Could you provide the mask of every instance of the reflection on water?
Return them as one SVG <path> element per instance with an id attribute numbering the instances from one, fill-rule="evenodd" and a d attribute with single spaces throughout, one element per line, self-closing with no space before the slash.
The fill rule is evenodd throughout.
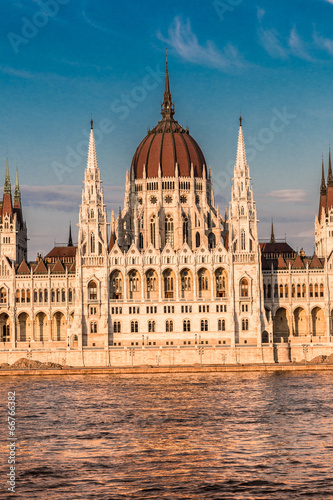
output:
<path id="1" fill-rule="evenodd" d="M 332 470 L 333 466 L 333 418 L 332 387 L 333 373 L 323 373 L 159 374 L 152 376 L 118 376 L 23 378 L 1 379 L 1 403 L 7 404 L 7 390 L 15 390 L 17 397 L 18 476 L 16 497 L 22 499 L 78 500 L 97 499 L 299 499 L 333 498 Z M 0 474 L 7 474 L 9 466 L 2 461 Z M 2 452 L 7 433 L 1 432 Z M 0 498 L 9 498 L 2 486 Z M 5 429 L 5 418 L 2 412 L 1 428 Z"/>

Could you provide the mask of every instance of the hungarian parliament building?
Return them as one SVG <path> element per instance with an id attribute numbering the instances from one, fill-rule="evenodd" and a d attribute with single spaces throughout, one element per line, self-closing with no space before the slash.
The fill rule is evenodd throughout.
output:
<path id="1" fill-rule="evenodd" d="M 89 363 L 98 364 L 118 358 L 118 364 L 155 359 L 157 355 L 145 357 L 142 353 L 159 352 L 161 364 L 202 361 L 203 352 L 210 353 L 205 362 L 241 362 L 290 361 L 333 350 L 331 291 L 333 287 L 333 178 L 330 154 L 326 178 L 323 163 L 318 216 L 315 220 L 315 254 L 309 257 L 302 251 L 298 253 L 285 242 L 275 241 L 273 227 L 270 241 L 261 244 L 258 239 L 257 212 L 244 143 L 242 118 L 240 122 L 230 204 L 222 214 L 215 203 L 211 168 L 207 170 L 204 154 L 195 140 L 174 118 L 175 109 L 170 90 L 168 68 L 166 64 L 165 88 L 161 109 L 161 119 L 154 128 L 150 129 L 135 151 L 130 169 L 126 174 L 124 208 L 108 222 L 96 152 L 92 121 L 79 217 L 77 246 L 73 245 L 71 234 L 67 246 L 56 246 L 48 253 L 32 262 L 27 259 L 27 227 L 23 215 L 18 175 L 13 194 L 7 160 L 3 199 L 0 206 L 0 353 L 17 353 L 15 360 L 29 349 L 42 359 L 44 352 L 72 355 L 73 363 L 80 364 L 84 353 L 90 353 Z"/>

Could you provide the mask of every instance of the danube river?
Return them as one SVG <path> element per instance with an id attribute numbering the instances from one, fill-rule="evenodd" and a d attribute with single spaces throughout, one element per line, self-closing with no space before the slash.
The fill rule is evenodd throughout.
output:
<path id="1" fill-rule="evenodd" d="M 0 389 L 2 408 L 7 404 L 8 391 L 16 391 L 16 494 L 6 493 L 5 478 L 9 471 L 6 414 L 1 410 L 1 444 L 5 459 L 1 461 L 1 498 L 56 500 L 123 499 L 279 499 L 333 499 L 333 372 L 271 373 L 227 373 L 132 375 L 116 376 L 103 375 L 89 376 L 2 378 Z"/>

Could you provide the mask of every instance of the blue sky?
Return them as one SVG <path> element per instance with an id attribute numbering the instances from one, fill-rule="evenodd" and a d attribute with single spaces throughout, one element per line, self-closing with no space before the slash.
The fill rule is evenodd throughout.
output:
<path id="1" fill-rule="evenodd" d="M 69 220 L 77 224 L 91 112 L 94 118 L 98 160 L 103 180 L 108 211 L 122 205 L 125 174 L 138 143 L 158 121 L 163 90 L 165 47 L 168 46 L 170 78 L 177 119 L 199 143 L 213 172 L 216 199 L 222 212 L 230 198 L 231 171 L 235 160 L 239 113 L 243 115 L 243 126 L 258 212 L 260 238 L 269 237 L 271 216 L 274 220 L 276 238 L 286 238 L 296 249 L 303 247 L 310 255 L 313 251 L 314 218 L 318 208 L 322 153 L 327 170 L 328 146 L 333 140 L 332 78 L 333 60 L 333 0 L 291 0 L 269 1 L 223 0 L 204 3 L 199 0 L 159 2 L 146 0 L 121 2 L 102 0 L 13 0 L 1 4 L 0 83 L 2 118 L 1 122 L 0 159 L 4 180 L 6 152 L 8 151 L 12 182 L 15 177 L 15 166 L 18 161 L 24 213 L 28 224 L 30 259 L 39 251 L 45 254 L 57 242 L 66 242 Z"/>

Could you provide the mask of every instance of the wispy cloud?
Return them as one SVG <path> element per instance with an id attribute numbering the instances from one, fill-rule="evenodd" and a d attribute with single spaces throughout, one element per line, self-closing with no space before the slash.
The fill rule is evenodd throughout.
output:
<path id="1" fill-rule="evenodd" d="M 258 33 L 261 44 L 266 51 L 272 58 L 279 59 L 287 59 L 289 56 L 289 50 L 285 47 L 281 38 L 278 32 L 274 29 L 265 29 L 260 26 Z"/>
<path id="2" fill-rule="evenodd" d="M 293 55 L 294 55 L 299 58 L 310 61 L 314 61 L 314 60 L 308 53 L 305 47 L 304 43 L 299 36 L 297 32 L 295 27 L 293 27 L 290 33 L 289 38 L 289 46 Z"/>
<path id="3" fill-rule="evenodd" d="M 213 41 L 209 40 L 203 45 L 200 45 L 197 36 L 193 33 L 190 20 L 183 21 L 178 15 L 168 29 L 168 38 L 164 37 L 159 31 L 157 35 L 159 39 L 166 43 L 169 47 L 173 47 L 180 56 L 186 60 L 194 63 L 219 69 L 225 71 L 230 71 L 244 67 L 246 64 L 235 46 L 229 43 L 220 51 L 216 46 Z"/>
<path id="4" fill-rule="evenodd" d="M 328 38 L 326 38 L 320 35 L 316 32 L 314 32 L 313 37 L 315 43 L 318 48 L 327 52 L 331 55 L 333 55 L 333 40 Z M 332 0 L 332 4 L 333 4 L 333 0 Z"/>
<path id="5" fill-rule="evenodd" d="M 60 185 L 36 186 L 22 185 L 21 188 L 23 203 L 24 206 L 53 211 L 78 212 L 81 201 L 82 185 Z M 115 209 L 116 208 L 123 203 L 124 189 L 120 186 L 103 186 L 104 198 L 104 202 L 110 207 Z"/>
<path id="6" fill-rule="evenodd" d="M 272 197 L 275 198 L 279 201 L 284 203 L 289 202 L 297 203 L 305 201 L 305 198 L 307 194 L 306 191 L 299 189 L 285 189 L 281 190 L 276 190 L 271 192 L 267 194 L 268 197 Z"/>
<path id="7" fill-rule="evenodd" d="M 333 0 L 323 0 L 326 1 L 328 3 L 332 4 L 333 6 Z"/>
<path id="8" fill-rule="evenodd" d="M 260 24 L 262 20 L 266 13 L 265 9 L 258 7 L 257 8 L 257 17 Z"/>

